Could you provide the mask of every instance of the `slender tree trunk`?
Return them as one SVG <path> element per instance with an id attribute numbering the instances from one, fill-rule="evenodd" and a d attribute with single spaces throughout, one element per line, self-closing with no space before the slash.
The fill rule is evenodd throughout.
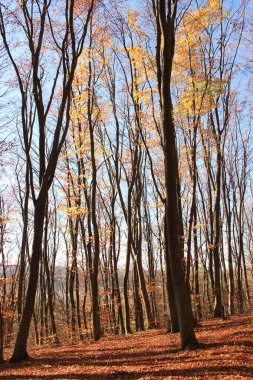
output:
<path id="1" fill-rule="evenodd" d="M 225 163 L 223 159 L 222 176 L 222 185 L 224 204 L 226 218 L 227 234 L 226 232 L 227 238 L 227 246 L 228 268 L 228 276 L 229 280 L 228 285 L 229 290 L 228 297 L 228 313 L 231 315 L 235 314 L 234 313 L 234 275 L 232 255 L 232 248 L 231 244 L 232 240 L 231 229 L 231 219 L 230 200 L 228 186 L 226 182 Z"/>
<path id="2" fill-rule="evenodd" d="M 200 300 L 199 278 L 199 265 L 198 246 L 198 241 L 197 232 L 195 229 L 193 238 L 194 242 L 194 288 L 195 292 L 196 312 L 196 317 L 199 321 L 202 317 L 201 305 Z M 197 209 L 195 206 L 194 213 L 194 224 L 196 227 L 197 223 Z"/>
<path id="3" fill-rule="evenodd" d="M 116 224 L 115 226 L 113 236 L 113 256 L 114 270 L 114 274 L 116 291 L 118 308 L 118 318 L 120 327 L 122 334 L 125 334 L 125 328 L 123 314 L 123 310 L 121 296 L 120 291 L 119 278 L 117 264 L 116 244 L 115 239 L 115 232 Z"/>
<path id="4" fill-rule="evenodd" d="M 18 285 L 18 297 L 17 302 L 18 320 L 19 322 L 21 317 L 23 308 L 25 287 L 25 267 L 26 263 L 25 259 L 28 235 L 28 214 L 29 192 L 29 169 L 27 164 L 26 173 L 26 188 L 25 193 L 24 206 L 22 211 L 23 221 L 23 230 L 21 247 L 20 252 L 20 265 Z"/>
<path id="5" fill-rule="evenodd" d="M 221 168 L 222 158 L 220 148 L 221 150 L 220 143 L 220 134 L 218 134 L 216 143 L 217 157 L 216 189 L 214 211 L 214 226 L 215 236 L 213 253 L 214 265 L 214 292 L 215 298 L 214 317 L 224 318 L 224 308 L 222 302 L 221 277 L 221 270 L 220 249 L 220 245 L 221 241 L 220 234 L 221 229 L 220 226 L 220 211 L 221 189 Z"/>
<path id="6" fill-rule="evenodd" d="M 128 282 L 130 265 L 131 247 L 130 235 L 131 233 L 130 229 L 131 225 L 130 219 L 131 217 L 131 213 L 130 208 L 129 206 L 128 218 L 129 218 L 127 238 L 127 244 L 126 261 L 124 278 L 123 283 L 123 290 L 125 309 L 125 331 L 128 335 L 132 333 L 130 323 L 130 311 L 128 295 Z"/>
<path id="7" fill-rule="evenodd" d="M 3 350 L 4 342 L 4 328 L 3 321 L 2 304 L 0 300 L 0 363 L 2 363 L 4 362 L 4 358 L 3 354 L 4 354 Z"/>
<path id="8" fill-rule="evenodd" d="M 134 295 L 135 315 L 135 327 L 136 331 L 144 331 L 144 323 L 143 310 L 140 297 L 140 293 L 139 278 L 138 273 L 137 266 L 136 262 L 134 262 L 133 275 L 133 281 Z"/>

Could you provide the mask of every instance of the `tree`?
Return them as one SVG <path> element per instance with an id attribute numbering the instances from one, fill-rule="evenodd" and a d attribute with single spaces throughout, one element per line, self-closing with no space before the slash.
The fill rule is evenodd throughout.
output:
<path id="1" fill-rule="evenodd" d="M 178 317 L 181 340 L 181 348 L 183 349 L 197 344 L 193 326 L 193 322 L 190 297 L 185 281 L 183 268 L 180 238 L 180 217 L 178 191 L 178 185 L 179 177 L 175 127 L 173 116 L 173 109 L 171 91 L 171 77 L 174 53 L 175 51 L 175 31 L 177 20 L 177 0 L 158 0 L 155 5 L 155 9 L 157 17 L 157 32 L 159 36 L 158 55 L 158 70 L 161 83 L 160 89 L 161 101 L 162 124 L 164 141 L 165 169 L 166 209 L 165 215 L 166 219 L 166 232 L 165 239 L 168 239 L 169 254 L 170 264 L 173 281 Z"/>
<path id="2" fill-rule="evenodd" d="M 15 72 L 21 97 L 21 113 L 23 132 L 23 141 L 27 161 L 29 165 L 30 185 L 34 208 L 33 243 L 28 286 L 25 303 L 15 345 L 12 361 L 18 361 L 28 358 L 27 341 L 35 300 L 39 271 L 39 265 L 42 254 L 43 230 L 48 194 L 53 181 L 59 155 L 67 133 L 70 118 L 69 113 L 71 102 L 71 95 L 72 85 L 78 60 L 82 52 L 89 22 L 95 6 L 94 0 L 80 4 L 73 0 L 60 3 L 48 0 L 37 2 L 31 0 L 8 5 L 0 4 L 0 31 L 4 47 Z M 27 81 L 31 80 L 33 91 L 33 101 L 35 105 L 38 134 L 38 148 L 33 140 L 38 156 L 38 165 L 37 169 L 30 147 L 30 139 L 34 138 L 31 130 L 27 130 L 26 119 L 29 112 L 25 88 Z M 26 37 L 29 57 L 27 74 L 24 67 L 20 68 L 17 57 L 13 54 L 12 45 L 10 41 L 10 27 L 14 23 Z M 45 59 L 43 51 L 47 43 L 54 51 L 53 58 L 55 62 L 54 66 L 55 76 L 48 94 L 44 78 L 49 60 Z M 53 128 L 49 127 L 52 110 L 57 107 L 56 116 L 56 122 Z M 61 90 L 61 98 L 57 106 L 57 91 Z M 35 184 L 35 170 L 38 170 L 38 185 Z M 57 22 L 54 12 L 58 14 L 61 25 Z"/>

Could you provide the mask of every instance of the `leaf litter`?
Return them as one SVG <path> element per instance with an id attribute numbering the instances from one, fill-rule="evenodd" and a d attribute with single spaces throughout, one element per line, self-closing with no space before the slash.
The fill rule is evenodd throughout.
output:
<path id="1" fill-rule="evenodd" d="M 30 348 L 29 353 L 31 357 L 28 361 L 17 364 L 6 363 L 0 365 L 0 379 L 90 379 L 94 380 L 127 379 L 188 379 L 209 379 L 213 380 L 242 379 L 253 379 L 253 315 L 232 317 L 224 321 L 218 319 L 202 322 L 200 327 L 196 328 L 197 338 L 201 345 L 199 349 L 180 351 L 180 339 L 179 334 L 167 334 L 161 329 L 144 331 L 125 336 L 107 336 L 96 342 L 89 340 L 69 345 L 63 344 L 57 347 Z"/>

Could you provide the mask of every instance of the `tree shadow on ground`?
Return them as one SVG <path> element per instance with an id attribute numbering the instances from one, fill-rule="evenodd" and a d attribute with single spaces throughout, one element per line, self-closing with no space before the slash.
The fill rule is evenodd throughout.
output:
<path id="1" fill-rule="evenodd" d="M 220 343 L 212 342 L 213 343 L 201 344 L 199 354 L 203 351 L 212 350 L 211 357 L 204 359 L 202 367 L 191 368 L 192 364 L 201 361 L 201 357 L 191 357 L 191 351 L 182 351 L 182 355 L 178 356 L 173 355 L 180 350 L 172 349 L 167 350 L 163 345 L 159 351 L 142 349 L 137 352 L 131 352 L 131 348 L 127 347 L 123 348 L 115 348 L 104 352 L 100 349 L 97 356 L 90 354 L 88 349 L 80 353 L 78 358 L 71 356 L 77 353 L 74 348 L 65 352 L 61 352 L 57 358 L 32 358 L 25 362 L 18 364 L 10 364 L 0 365 L 0 369 L 15 371 L 15 369 L 25 368 L 29 368 L 30 376 L 17 374 L 6 375 L 0 375 L 0 379 L 94 379 L 98 380 L 113 379 L 139 379 L 146 376 L 152 378 L 161 378 L 173 376 L 190 377 L 194 376 L 200 378 L 206 374 L 212 379 L 216 376 L 231 376 L 242 375 L 246 378 L 252 378 L 252 368 L 245 366 L 241 366 L 233 365 L 233 361 L 229 366 L 218 354 L 219 350 L 227 346 L 235 347 L 233 342 Z M 174 362 L 182 363 L 183 360 L 185 364 L 185 368 L 173 369 L 163 369 L 164 366 L 168 366 L 170 362 Z M 110 373 L 103 374 L 91 373 L 93 367 L 111 369 Z M 239 345 L 249 349 L 252 354 L 253 343 L 244 339 Z M 57 369 L 57 374 L 43 374 L 43 368 L 52 367 L 52 370 Z M 34 368 L 41 368 L 41 374 L 37 375 L 32 374 Z M 66 367 L 73 367 L 73 371 L 67 374 L 65 373 Z M 122 364 L 130 368 L 128 370 L 122 370 Z M 141 365 L 147 369 L 138 370 L 137 367 Z M 217 361 L 217 365 L 210 365 L 213 361 Z M 76 365 L 79 369 L 75 371 Z M 82 373 L 80 374 L 81 367 Z"/>
<path id="2" fill-rule="evenodd" d="M 250 360 L 253 356 L 253 347 L 252 336 L 248 335 L 251 330 L 239 331 L 234 330 L 235 326 L 247 325 L 247 321 L 216 322 L 205 326 L 200 330 L 205 333 L 210 328 L 213 332 L 200 338 L 205 341 L 198 349 L 181 351 L 176 347 L 179 342 L 178 336 L 162 340 L 164 335 L 157 331 L 143 335 L 136 334 L 130 338 L 114 338 L 87 345 L 63 346 L 53 353 L 44 351 L 40 351 L 40 357 L 31 358 L 27 361 L 20 363 L 6 363 L 0 365 L 0 379 L 55 379 L 90 379 L 94 380 L 127 379 L 139 379 L 143 378 L 158 379 L 173 377 L 204 379 L 211 379 L 234 378 L 239 376 L 252 379 L 252 364 Z M 220 332 L 222 328 L 228 328 L 222 338 Z M 146 339 L 151 339 L 147 346 Z"/>
<path id="3" fill-rule="evenodd" d="M 70 374 L 66 374 L 60 373 L 56 375 L 44 375 L 42 374 L 38 376 L 36 375 L 20 375 L 0 376 L 1 379 L 27 379 L 55 379 L 91 379 L 95 380 L 126 379 L 140 379 L 146 376 L 151 378 L 160 377 L 164 378 L 173 376 L 184 377 L 197 377 L 201 378 L 208 374 L 208 378 L 212 379 L 219 375 L 221 379 L 227 376 L 236 376 L 243 375 L 243 378 L 248 378 L 252 379 L 252 368 L 245 366 L 236 366 L 232 367 L 219 365 L 220 366 L 207 366 L 199 368 L 191 369 L 193 368 L 178 369 L 164 370 L 158 370 L 154 369 L 152 372 L 147 370 L 141 371 L 134 371 L 130 372 L 126 371 L 119 371 L 113 374 L 84 374 L 78 374 L 74 372 Z"/>

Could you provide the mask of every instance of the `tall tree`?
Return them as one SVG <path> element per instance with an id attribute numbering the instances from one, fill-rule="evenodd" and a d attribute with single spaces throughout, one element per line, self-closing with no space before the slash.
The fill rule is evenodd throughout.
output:
<path id="1" fill-rule="evenodd" d="M 59 155 L 67 133 L 70 118 L 69 113 L 71 102 L 71 95 L 72 85 L 78 61 L 83 49 L 88 26 L 95 4 L 94 0 L 88 2 L 82 5 L 73 0 L 60 2 L 49 0 L 36 2 L 30 0 L 17 3 L 10 3 L 6 5 L 0 4 L 0 31 L 4 47 L 15 72 L 21 97 L 21 114 L 23 129 L 23 143 L 25 147 L 26 159 L 29 164 L 29 170 L 31 191 L 34 207 L 33 243 L 28 286 L 25 303 L 15 345 L 12 361 L 18 361 L 28 358 L 27 341 L 34 307 L 39 271 L 39 265 L 42 254 L 43 230 L 48 193 L 53 181 Z M 10 38 L 11 28 L 13 23 L 20 29 L 20 33 L 23 33 L 27 41 L 28 51 L 28 64 L 33 90 L 33 100 L 35 104 L 38 129 L 38 148 L 35 141 L 35 149 L 38 155 L 38 168 L 31 153 L 29 141 L 29 132 L 26 128 L 26 120 L 28 111 L 25 85 L 27 78 L 19 64 L 19 58 L 14 55 Z M 49 45 L 54 52 L 53 56 L 55 76 L 51 84 L 51 90 L 48 90 L 44 77 L 49 61 L 45 57 L 46 45 Z M 50 119 L 53 108 L 56 115 L 56 122 L 53 129 L 48 125 L 52 123 Z M 55 110 L 57 91 L 61 90 L 61 98 L 56 112 Z M 56 21 L 54 11 L 58 14 L 61 25 Z M 38 184 L 36 184 L 35 175 L 36 168 L 38 172 Z"/>
<path id="2" fill-rule="evenodd" d="M 182 349 L 192 346 L 196 346 L 197 342 L 194 331 L 190 296 L 185 283 L 180 238 L 180 209 L 178 189 L 179 184 L 178 161 L 175 126 L 173 116 L 173 109 L 171 91 L 171 77 L 174 53 L 175 51 L 175 32 L 177 21 L 177 8 L 178 4 L 177 0 L 158 0 L 154 6 L 157 16 L 157 28 L 159 39 L 159 43 L 157 46 L 159 59 L 158 62 L 158 70 L 161 83 L 161 103 L 162 123 L 164 142 L 165 168 L 166 208 L 166 232 L 165 239 L 168 239 L 169 255 L 171 270 L 173 281 L 178 317 Z"/>

